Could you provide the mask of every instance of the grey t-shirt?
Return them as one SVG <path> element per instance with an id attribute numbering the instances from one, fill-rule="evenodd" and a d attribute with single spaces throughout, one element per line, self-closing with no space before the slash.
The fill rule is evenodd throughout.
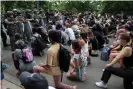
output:
<path id="1" fill-rule="evenodd" d="M 36 64 L 36 62 L 34 61 L 30 62 L 32 63 L 25 64 L 22 59 L 22 50 L 20 49 L 16 49 L 14 53 L 15 59 L 18 60 L 19 60 L 19 65 L 20 63 L 19 67 L 21 71 L 25 71 L 32 72 L 33 70 L 33 66 L 37 65 Z"/>

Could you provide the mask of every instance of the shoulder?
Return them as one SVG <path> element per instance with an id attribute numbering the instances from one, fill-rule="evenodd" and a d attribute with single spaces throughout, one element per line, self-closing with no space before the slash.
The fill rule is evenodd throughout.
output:
<path id="1" fill-rule="evenodd" d="M 132 48 L 130 47 L 126 47 L 122 50 L 131 51 L 132 51 Z"/>
<path id="2" fill-rule="evenodd" d="M 14 52 L 14 54 L 19 54 L 23 51 L 20 49 L 16 49 Z"/>
<path id="3" fill-rule="evenodd" d="M 126 55 L 131 55 L 132 53 L 132 48 L 130 47 L 126 47 L 122 49 L 122 52 Z"/>
<path id="4" fill-rule="evenodd" d="M 84 45 L 85 43 L 83 39 L 80 39 L 79 42 L 80 45 Z"/>
<path id="5" fill-rule="evenodd" d="M 47 55 L 53 55 L 53 49 L 50 47 L 47 52 Z"/>

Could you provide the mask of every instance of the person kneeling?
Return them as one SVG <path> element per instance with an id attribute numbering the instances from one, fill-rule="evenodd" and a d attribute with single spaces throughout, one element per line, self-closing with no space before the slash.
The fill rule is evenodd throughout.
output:
<path id="1" fill-rule="evenodd" d="M 102 76 L 101 80 L 103 81 L 99 82 L 96 82 L 96 86 L 104 88 L 107 88 L 107 84 L 111 76 L 111 74 L 113 74 L 120 77 L 124 78 L 123 85 L 125 89 L 133 89 L 133 83 L 132 85 L 133 79 L 133 50 L 131 46 L 129 45 L 130 41 L 130 36 L 128 34 L 124 33 L 120 35 L 120 45 L 124 46 L 123 47 L 123 48 L 118 55 L 114 58 L 110 64 L 107 64 Z M 121 60 L 122 58 L 123 60 L 124 69 L 122 66 L 121 68 L 117 68 L 113 67 L 114 64 L 118 62 L 117 61 Z"/>
<path id="2" fill-rule="evenodd" d="M 23 43 L 25 42 L 21 40 L 19 41 L 15 44 L 19 47 L 15 50 L 14 55 L 14 60 L 17 60 L 19 63 L 18 67 L 19 65 L 19 71 L 20 73 L 24 71 L 33 72 L 33 66 L 37 65 L 36 64 L 36 63 L 33 56 L 31 49 L 27 47 L 25 43 Z"/>
<path id="3" fill-rule="evenodd" d="M 66 76 L 68 77 L 66 78 L 72 79 L 76 79 L 81 81 L 85 81 L 86 79 L 85 66 L 81 66 L 80 64 L 81 58 L 80 60 L 81 52 L 81 47 L 78 42 L 79 41 L 76 41 L 72 43 L 72 48 L 74 53 L 73 58 L 72 60 L 71 58 L 71 63 L 72 71 L 68 72 Z M 86 62 L 87 64 L 87 61 Z"/>

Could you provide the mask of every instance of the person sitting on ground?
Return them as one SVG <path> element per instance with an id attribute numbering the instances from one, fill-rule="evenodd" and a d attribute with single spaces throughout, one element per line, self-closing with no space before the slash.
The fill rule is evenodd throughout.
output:
<path id="1" fill-rule="evenodd" d="M 111 76 L 111 74 L 113 74 L 120 77 L 124 78 L 124 80 L 123 85 L 125 89 L 133 89 L 133 83 L 132 85 L 133 79 L 133 50 L 131 46 L 129 45 L 130 39 L 130 38 L 129 34 L 125 33 L 124 33 L 120 35 L 120 43 L 123 47 L 123 48 L 119 54 L 115 57 L 111 63 L 107 64 L 102 76 L 101 81 L 102 82 L 96 82 L 96 86 L 104 88 L 107 88 L 107 84 Z M 121 60 L 122 58 L 123 60 L 124 68 L 122 67 L 120 68 L 112 67 L 117 61 Z"/>
<path id="2" fill-rule="evenodd" d="M 22 72 L 20 76 L 20 80 L 22 89 L 56 89 L 54 87 L 48 86 L 48 82 L 46 78 L 40 74 L 38 73 L 32 73 L 26 72 Z"/>
<path id="3" fill-rule="evenodd" d="M 80 65 L 80 61 L 81 61 L 80 57 L 81 53 L 81 46 L 80 46 L 78 41 L 74 41 L 73 43 L 72 41 L 72 47 L 74 54 L 71 60 L 71 63 L 72 71 L 68 72 L 67 74 L 67 78 L 78 79 L 82 81 L 85 81 L 86 79 L 85 65 L 84 67 L 81 67 Z"/>
<path id="4" fill-rule="evenodd" d="M 55 30 L 50 30 L 48 34 L 49 39 L 51 43 L 51 47 L 49 48 L 47 52 L 47 57 L 45 58 L 47 58 L 45 63 L 47 64 L 41 64 L 34 66 L 34 72 L 45 73 L 53 76 L 54 81 L 55 85 L 56 88 L 69 89 L 77 89 L 77 86 L 72 86 L 65 84 L 60 81 L 61 79 L 61 71 L 59 66 L 58 55 L 59 50 L 60 46 L 59 44 L 61 39 L 61 37 L 59 31 Z"/>
<path id="5" fill-rule="evenodd" d="M 20 41 L 17 43 L 18 47 L 15 51 L 14 54 L 14 60 L 18 60 L 19 62 L 18 66 L 19 68 L 19 74 L 24 71 L 33 72 L 33 66 L 37 65 L 36 64 L 36 63 L 33 56 L 32 51 L 31 52 L 30 48 L 27 47 L 24 41 L 20 40 L 22 41 Z"/>

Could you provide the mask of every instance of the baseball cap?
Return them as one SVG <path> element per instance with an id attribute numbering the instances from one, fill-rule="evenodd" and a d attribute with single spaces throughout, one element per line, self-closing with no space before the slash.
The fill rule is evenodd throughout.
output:
<path id="1" fill-rule="evenodd" d="M 22 72 L 20 76 L 20 81 L 22 86 L 26 89 L 48 89 L 48 82 L 45 77 L 38 73 L 32 73 L 26 72 Z"/>

